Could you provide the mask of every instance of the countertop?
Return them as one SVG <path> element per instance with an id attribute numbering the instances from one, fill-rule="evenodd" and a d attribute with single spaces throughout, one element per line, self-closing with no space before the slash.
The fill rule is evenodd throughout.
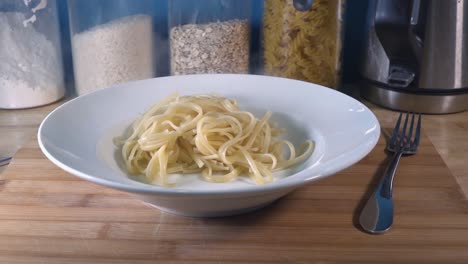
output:
<path id="1" fill-rule="evenodd" d="M 384 151 L 386 137 L 382 136 L 372 152 L 355 165 L 331 177 L 303 186 L 261 210 L 238 216 L 215 218 L 194 218 L 175 216 L 147 206 L 130 194 L 84 181 L 67 173 L 53 164 L 42 154 L 34 137 L 40 123 L 47 114 L 64 101 L 47 106 L 24 110 L 0 110 L 0 157 L 15 155 L 8 169 L 0 175 L 0 263 L 142 263 L 377 263 L 468 263 L 468 205 L 466 199 L 468 192 L 468 166 L 465 156 L 468 151 L 468 112 L 449 115 L 424 115 L 420 150 L 418 154 L 402 159 L 395 181 L 395 216 L 393 228 L 384 235 L 369 235 L 361 230 L 358 223 L 359 212 L 373 190 L 389 159 Z M 365 102 L 373 111 L 381 122 L 383 135 L 390 133 L 398 114 Z"/>
<path id="2" fill-rule="evenodd" d="M 468 111 L 460 113 L 443 115 L 423 115 L 423 130 L 438 152 L 456 179 L 465 196 L 468 197 L 468 164 L 467 160 L 468 154 Z M 0 110 L 0 158 L 14 155 L 15 152 L 30 140 L 37 131 L 39 125 L 45 116 L 64 102 L 62 101 L 56 103 L 41 107 L 29 109 L 15 110 Z M 365 104 L 374 112 L 383 127 L 392 127 L 398 116 L 398 112 L 382 108 L 364 100 L 360 100 Z M 5 168 L 0 167 L 0 172 Z"/>

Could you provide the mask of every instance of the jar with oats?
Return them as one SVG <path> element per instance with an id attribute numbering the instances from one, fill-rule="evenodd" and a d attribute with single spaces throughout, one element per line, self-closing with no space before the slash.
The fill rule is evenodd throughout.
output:
<path id="1" fill-rule="evenodd" d="M 264 74 L 302 80 L 333 88 L 339 88 L 341 76 L 341 59 L 343 34 L 344 0 L 264 0 L 263 27 L 263 44 Z"/>
<path id="2" fill-rule="evenodd" d="M 170 67 L 172 75 L 211 73 L 249 73 L 250 33 L 250 1 L 228 0 L 170 0 L 169 6 Z"/>

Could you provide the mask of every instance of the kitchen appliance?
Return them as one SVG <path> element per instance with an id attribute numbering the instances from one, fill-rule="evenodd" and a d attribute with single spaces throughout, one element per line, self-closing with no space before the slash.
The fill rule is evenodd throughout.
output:
<path id="1" fill-rule="evenodd" d="M 372 0 L 369 7 L 369 27 L 364 62 L 361 72 L 364 80 L 364 84 L 361 93 L 363 97 L 377 104 L 388 108 L 400 110 L 436 114 L 450 113 L 468 110 L 468 1 L 462 0 Z"/>

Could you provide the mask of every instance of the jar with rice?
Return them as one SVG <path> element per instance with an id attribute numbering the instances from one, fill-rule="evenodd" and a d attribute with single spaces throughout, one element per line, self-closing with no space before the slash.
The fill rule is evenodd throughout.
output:
<path id="1" fill-rule="evenodd" d="M 114 85 L 129 81 L 151 78 L 155 76 L 155 50 L 153 29 L 154 1 L 150 0 L 68 0 L 69 9 L 73 60 L 76 91 L 79 96 Z"/>

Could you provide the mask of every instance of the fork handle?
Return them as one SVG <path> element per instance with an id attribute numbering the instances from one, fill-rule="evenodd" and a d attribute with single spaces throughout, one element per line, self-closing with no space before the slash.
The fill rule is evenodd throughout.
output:
<path id="1" fill-rule="evenodd" d="M 393 156 L 386 170 L 383 178 L 372 195 L 369 199 L 361 212 L 359 220 L 360 224 L 365 231 L 376 234 L 385 232 L 393 225 L 393 200 L 392 198 L 393 182 L 400 159 L 402 156 L 402 152 L 396 152 Z"/>
<path id="2" fill-rule="evenodd" d="M 392 198 L 393 188 L 393 182 L 400 159 L 404 153 L 400 152 L 395 152 L 385 172 L 385 174 L 380 184 L 382 186 L 380 191 L 380 195 L 385 198 L 387 199 L 391 199 Z"/>

